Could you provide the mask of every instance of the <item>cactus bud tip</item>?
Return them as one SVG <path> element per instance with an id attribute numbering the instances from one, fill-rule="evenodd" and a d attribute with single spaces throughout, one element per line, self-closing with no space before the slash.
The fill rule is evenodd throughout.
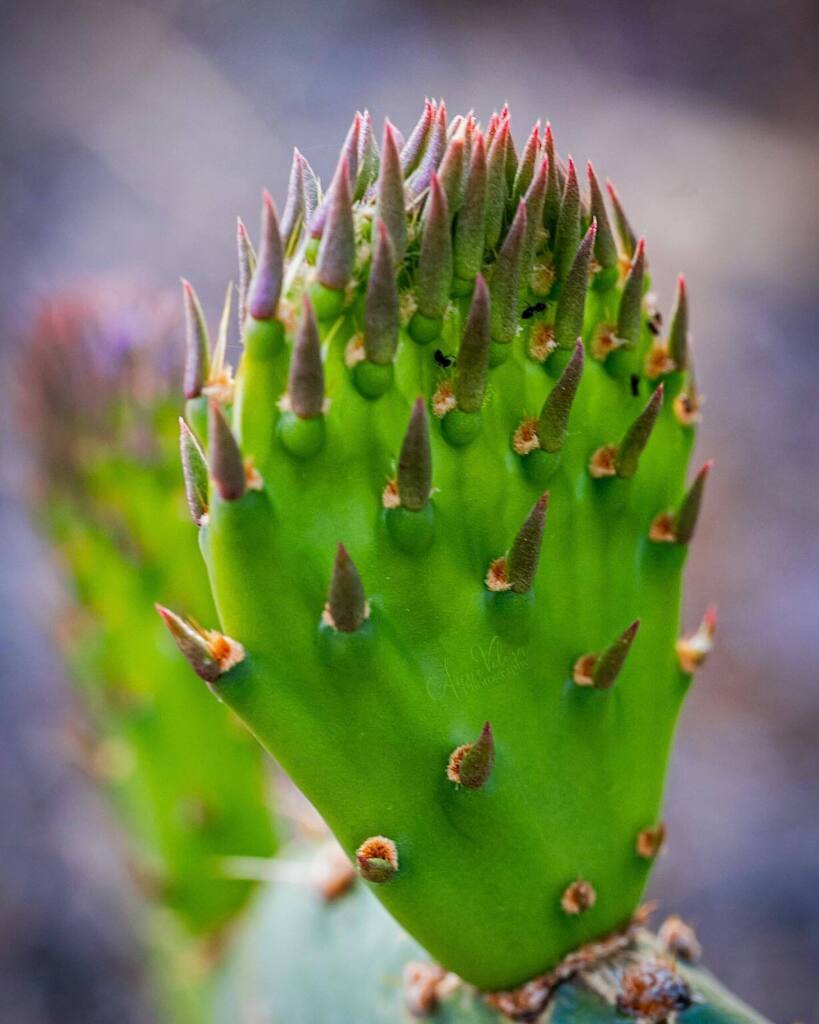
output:
<path id="1" fill-rule="evenodd" d="M 480 789 L 487 783 L 493 768 L 495 757 L 495 744 L 491 724 L 487 720 L 484 724 L 478 739 L 473 743 L 464 744 L 456 748 L 449 757 L 446 773 L 449 780 L 468 789 Z"/>
<path id="2" fill-rule="evenodd" d="M 283 246 L 276 208 L 272 197 L 267 189 L 262 189 L 262 211 L 259 254 L 255 271 L 249 285 L 247 297 L 247 309 L 251 316 L 258 320 L 270 320 L 276 315 L 283 282 Z"/>
<path id="3" fill-rule="evenodd" d="M 237 443 L 220 405 L 212 399 L 209 404 L 209 413 L 208 422 L 210 469 L 211 474 L 222 499 L 226 501 L 236 501 L 243 496 L 247 488 L 247 478 L 246 469 Z"/>
<path id="4" fill-rule="evenodd" d="M 600 690 L 610 689 L 618 677 L 640 627 L 640 620 L 636 618 L 611 645 L 599 654 L 587 654 L 580 657 L 575 663 L 573 670 L 573 681 L 579 686 L 590 686 Z"/>
<path id="5" fill-rule="evenodd" d="M 361 578 L 343 543 L 339 542 L 333 569 L 329 597 L 323 613 L 323 622 L 337 632 L 351 633 L 357 631 L 369 617 L 369 605 L 366 599 Z"/>
<path id="6" fill-rule="evenodd" d="M 158 603 L 154 606 L 169 631 L 181 653 L 185 656 L 196 673 L 211 686 L 225 673 L 243 661 L 245 654 L 244 648 L 240 643 L 217 631 L 205 630 L 192 620 L 180 616 Z"/>
<path id="7" fill-rule="evenodd" d="M 423 397 L 418 397 L 414 403 L 398 461 L 397 490 L 401 505 L 411 511 L 420 511 L 427 505 L 431 491 L 431 478 L 432 470 L 428 420 L 426 406 Z"/>

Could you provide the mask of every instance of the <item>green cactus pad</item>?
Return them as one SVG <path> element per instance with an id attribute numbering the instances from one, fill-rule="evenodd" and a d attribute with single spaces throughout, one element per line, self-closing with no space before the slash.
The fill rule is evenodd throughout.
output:
<path id="1" fill-rule="evenodd" d="M 612 288 L 591 288 L 602 265 L 589 257 L 596 235 L 584 197 L 565 189 L 560 279 L 545 300 L 529 289 L 533 268 L 554 265 L 550 202 L 528 234 L 525 203 L 506 192 L 499 240 L 491 242 L 469 294 L 458 283 L 434 345 L 414 312 L 439 316 L 441 296 L 453 294 L 452 263 L 440 223 L 474 215 L 466 206 L 450 215 L 434 172 L 442 159 L 440 106 L 406 185 L 406 252 L 392 279 L 388 231 L 373 229 L 379 182 L 352 205 L 356 259 L 332 264 L 339 305 L 317 309 L 323 348 L 323 444 L 294 453 L 275 429 L 288 382 L 288 356 L 246 351 L 236 377 L 242 412 L 232 420 L 242 453 L 219 427 L 209 458 L 214 484 L 200 538 L 222 629 L 244 651 L 213 685 L 319 809 L 351 858 L 369 837 L 388 837 L 397 849 L 397 871 L 370 886 L 401 924 L 443 965 L 484 990 L 512 987 L 558 963 L 571 949 L 628 922 L 643 893 L 653 857 L 640 854 L 640 835 L 659 824 L 664 777 L 674 726 L 689 682 L 676 653 L 685 545 L 649 538 L 656 517 L 678 507 L 685 491 L 696 403 L 685 372 L 666 367 L 663 392 L 645 371 L 662 364 L 656 317 L 642 300 L 634 329 L 634 274 L 624 253 Z M 422 398 L 430 435 L 432 495 L 422 511 L 402 505 L 398 462 L 416 398 Z M 270 324 L 282 324 L 291 351 L 304 294 L 316 296 L 316 271 L 303 258 L 304 240 L 284 268 L 282 300 Z M 454 751 L 476 741 L 486 721 L 492 726 L 494 764 L 481 787 L 460 786 L 447 771 Z M 348 242 L 343 188 L 334 185 L 309 230 L 331 254 Z M 549 416 L 548 452 L 541 447 L 537 419 L 555 386 L 568 395 Z M 579 331 L 587 354 L 580 381 L 561 386 Z M 452 139 L 470 151 L 481 130 L 470 116 L 453 125 Z M 513 160 L 506 114 L 491 119 L 484 142 L 504 139 Z M 271 277 L 262 293 L 278 293 L 277 264 L 260 260 L 256 278 Z M 242 459 L 251 455 L 247 487 L 235 495 Z M 488 189 L 467 192 L 469 203 L 495 201 Z M 629 375 L 612 362 L 612 354 L 628 356 Z M 340 542 L 349 557 L 333 563 Z M 494 317 L 490 296 L 504 304 Z M 532 263 L 519 267 L 523 248 Z"/>

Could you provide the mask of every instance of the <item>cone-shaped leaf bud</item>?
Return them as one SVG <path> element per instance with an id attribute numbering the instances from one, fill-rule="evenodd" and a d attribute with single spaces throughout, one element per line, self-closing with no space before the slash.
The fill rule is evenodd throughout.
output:
<path id="1" fill-rule="evenodd" d="M 491 281 L 491 334 L 494 341 L 502 343 L 510 343 L 515 338 L 518 328 L 518 313 L 520 280 L 527 230 L 527 214 L 525 201 L 520 200 L 514 219 L 498 255 Z"/>
<path id="2" fill-rule="evenodd" d="M 496 111 L 491 116 L 488 122 L 485 134 L 485 142 L 488 150 L 494 139 L 500 125 L 500 117 Z"/>
<path id="3" fill-rule="evenodd" d="M 676 299 L 674 308 L 671 318 L 668 339 L 668 349 L 669 355 L 678 370 L 683 370 L 687 367 L 688 355 L 688 304 L 686 283 L 683 275 L 679 275 Z"/>
<path id="4" fill-rule="evenodd" d="M 304 159 L 298 149 L 294 148 L 292 164 L 288 184 L 286 201 L 280 224 L 280 228 L 284 250 L 288 251 L 305 217 L 303 174 Z"/>
<path id="5" fill-rule="evenodd" d="M 179 420 L 180 438 L 180 449 L 186 497 L 192 520 L 198 527 L 208 510 L 208 470 L 205 456 L 198 441 L 184 420 L 180 416 Z"/>
<path id="6" fill-rule="evenodd" d="M 611 688 L 620 673 L 640 626 L 640 619 L 633 622 L 612 644 L 597 656 L 592 656 L 591 663 L 591 670 L 587 678 L 577 676 L 579 665 L 588 659 L 582 657 L 575 668 L 575 681 L 587 685 L 591 685 L 596 689 L 603 690 Z"/>
<path id="7" fill-rule="evenodd" d="M 465 123 L 465 144 L 464 167 L 464 172 L 466 177 L 471 159 L 476 134 L 479 133 L 478 123 L 474 113 L 470 111 Z"/>
<path id="8" fill-rule="evenodd" d="M 457 114 L 449 124 L 447 130 L 447 142 L 449 143 L 459 131 L 463 130 L 465 131 L 467 120 L 462 114 Z"/>
<path id="9" fill-rule="evenodd" d="M 436 107 L 434 102 L 427 99 L 421 116 L 400 152 L 400 160 L 403 177 L 407 177 L 416 169 L 429 140 L 436 114 Z"/>
<path id="10" fill-rule="evenodd" d="M 506 188 L 507 194 L 511 196 L 513 189 L 518 166 L 518 159 L 511 130 L 506 136 L 505 159 L 505 170 Z"/>
<path id="11" fill-rule="evenodd" d="M 500 240 L 506 199 L 506 182 L 505 171 L 506 149 L 509 132 L 509 121 L 504 121 L 500 125 L 488 151 L 487 166 L 486 236 L 485 241 L 487 250 L 494 250 Z"/>
<path id="12" fill-rule="evenodd" d="M 645 240 L 641 238 L 637 245 L 632 263 L 625 281 L 619 305 L 616 332 L 617 338 L 631 349 L 638 344 L 640 337 L 642 314 L 643 282 L 645 263 Z"/>
<path id="13" fill-rule="evenodd" d="M 528 273 L 532 263 L 538 238 L 538 233 L 541 229 L 548 174 L 548 162 L 544 159 L 540 163 L 524 196 L 527 212 L 527 228 L 522 268 L 524 274 Z"/>
<path id="14" fill-rule="evenodd" d="M 570 413 L 582 375 L 584 366 L 584 349 L 582 341 L 578 339 L 572 357 L 544 403 L 539 417 L 537 430 L 541 449 L 552 453 L 560 451 L 566 439 Z"/>
<path id="15" fill-rule="evenodd" d="M 392 246 L 386 225 L 381 220 L 378 225 L 365 301 L 364 318 L 364 345 L 367 358 L 373 363 L 386 365 L 392 362 L 397 347 L 400 321 L 399 299 Z"/>
<path id="16" fill-rule="evenodd" d="M 355 194 L 356 201 L 362 199 L 369 187 L 377 178 L 379 166 L 379 156 L 373 130 L 372 119 L 369 111 L 365 110 L 362 116 L 358 154 L 358 173 Z"/>
<path id="17" fill-rule="evenodd" d="M 538 121 L 533 127 L 525 146 L 519 163 L 517 167 L 512 192 L 512 199 L 518 199 L 524 196 L 529 188 L 534 176 L 535 168 L 540 148 L 540 122 Z"/>
<path id="18" fill-rule="evenodd" d="M 222 673 L 219 664 L 212 652 L 210 644 L 202 631 L 169 609 L 157 604 L 156 609 L 163 620 L 180 651 L 187 659 L 196 673 L 208 683 L 214 683 Z"/>
<path id="19" fill-rule="evenodd" d="M 346 159 L 351 190 L 352 191 L 358 179 L 358 159 L 359 147 L 362 124 L 362 114 L 357 110 L 341 148 L 341 158 Z"/>
<path id="20" fill-rule="evenodd" d="M 685 495 L 674 519 L 674 533 L 676 544 L 688 544 L 693 537 L 700 511 L 706 481 L 713 464 L 713 460 L 708 460 L 697 474 L 691 486 Z"/>
<path id="21" fill-rule="evenodd" d="M 339 544 L 334 565 L 327 607 L 329 618 L 334 629 L 341 632 L 354 632 L 362 626 L 368 615 L 368 609 L 362 582 L 356 568 L 343 544 Z"/>
<path id="22" fill-rule="evenodd" d="M 487 381 L 490 345 L 491 341 L 490 328 L 490 301 L 489 294 L 483 275 L 477 274 L 476 281 L 469 313 L 458 353 L 454 391 L 458 408 L 465 412 L 478 412 L 482 404 Z"/>
<path id="23" fill-rule="evenodd" d="M 239 294 L 238 309 L 239 331 L 241 336 L 247 311 L 247 301 L 250 285 L 256 266 L 256 255 L 249 237 L 246 227 L 240 218 L 237 218 L 237 242 L 238 268 L 238 290 Z"/>
<path id="24" fill-rule="evenodd" d="M 461 205 L 464 183 L 465 133 L 463 127 L 455 135 L 448 144 L 440 165 L 438 176 L 441 186 L 447 198 L 447 205 L 450 217 L 454 217 Z"/>
<path id="25" fill-rule="evenodd" d="M 288 385 L 288 393 L 291 409 L 299 418 L 308 419 L 322 415 L 324 399 L 324 377 L 319 332 L 313 307 L 308 297 L 304 295 L 301 321 L 298 328 L 289 370 Z"/>
<path id="26" fill-rule="evenodd" d="M 574 346 L 583 329 L 586 297 L 588 289 L 588 271 L 597 231 L 596 223 L 594 219 L 578 248 L 570 270 L 562 286 L 558 301 L 555 317 L 555 340 L 559 348 L 569 349 Z"/>
<path id="27" fill-rule="evenodd" d="M 609 647 L 598 656 L 592 675 L 593 685 L 596 689 L 608 689 L 613 685 L 621 670 L 641 624 L 639 619 L 633 622 Z"/>
<path id="28" fill-rule="evenodd" d="M 427 209 L 416 277 L 416 295 L 419 313 L 428 318 L 441 318 L 448 307 L 452 275 L 452 244 L 447 199 L 437 175 L 432 173 Z"/>
<path id="29" fill-rule="evenodd" d="M 354 226 L 349 168 L 346 158 L 342 157 L 331 186 L 330 194 L 327 201 L 329 206 L 317 262 L 317 279 L 325 287 L 340 291 L 344 290 L 352 275 L 355 258 Z"/>
<path id="30" fill-rule="evenodd" d="M 204 680 L 211 685 L 218 681 L 221 675 L 242 661 L 245 653 L 242 645 L 228 637 L 214 631 L 206 631 L 195 623 L 176 614 L 167 608 L 156 603 L 156 609 L 170 632 L 180 651 L 187 659 L 196 673 Z"/>
<path id="31" fill-rule="evenodd" d="M 389 838 L 382 836 L 376 836 L 368 839 L 356 850 L 356 860 L 359 872 L 366 881 L 377 884 L 387 883 L 393 879 L 398 870 L 398 856 L 396 844 Z"/>
<path id="32" fill-rule="evenodd" d="M 383 136 L 380 175 L 378 180 L 375 222 L 383 221 L 389 233 L 393 246 L 396 263 L 401 264 L 406 249 L 407 227 L 403 178 L 394 130 L 389 121 L 385 121 Z"/>
<path id="33" fill-rule="evenodd" d="M 209 430 L 208 443 L 211 475 L 222 499 L 229 501 L 240 499 L 246 490 L 246 476 L 242 456 L 237 443 L 220 407 L 215 401 L 209 404 Z"/>
<path id="34" fill-rule="evenodd" d="M 560 156 L 556 156 L 556 164 L 561 196 L 561 202 L 562 200 L 562 194 L 565 187 L 567 176 L 567 167 Z"/>
<path id="35" fill-rule="evenodd" d="M 495 762 L 495 744 L 491 724 L 486 721 L 476 742 L 457 747 L 450 756 L 447 768 L 447 777 L 454 783 L 474 790 L 482 788 L 490 777 Z"/>
<path id="36" fill-rule="evenodd" d="M 209 355 L 210 345 L 207 327 L 200 302 L 192 286 L 187 280 L 182 280 L 186 327 L 186 355 L 183 384 L 185 399 L 191 399 L 199 396 L 208 378 L 210 357 Z"/>
<path id="37" fill-rule="evenodd" d="M 580 240 L 581 225 L 580 216 L 580 194 L 574 161 L 569 156 L 566 180 L 562 196 L 555 237 L 555 256 L 559 279 L 563 280 L 569 272 Z"/>
<path id="38" fill-rule="evenodd" d="M 319 181 L 308 161 L 302 154 L 302 183 L 304 198 L 304 221 L 305 225 L 311 225 L 319 205 L 321 196 Z"/>
<path id="39" fill-rule="evenodd" d="M 477 133 L 474 140 L 462 207 L 459 214 L 455 230 L 453 260 L 455 277 L 471 282 L 480 270 L 482 264 L 486 223 L 487 191 L 487 171 L 485 143 L 482 135 Z"/>
<path id="40" fill-rule="evenodd" d="M 259 255 L 257 265 L 248 291 L 247 310 L 256 320 L 267 320 L 275 317 L 281 292 L 283 279 L 283 247 L 275 205 L 269 193 L 264 189 Z"/>
<path id="41" fill-rule="evenodd" d="M 410 200 L 418 198 L 430 187 L 433 176 L 442 160 L 446 145 L 447 125 L 446 108 L 442 100 L 437 108 L 433 125 L 428 143 L 418 167 L 407 183 L 407 194 Z"/>
<path id="42" fill-rule="evenodd" d="M 548 493 L 544 493 L 537 501 L 520 530 L 507 556 L 505 570 L 507 579 L 512 590 L 517 593 L 527 593 L 533 585 L 537 569 L 549 497 Z"/>
<path id="43" fill-rule="evenodd" d="M 431 452 L 427 414 L 424 399 L 419 397 L 414 404 L 406 434 L 401 449 L 398 463 L 397 482 L 399 499 L 402 506 L 412 511 L 419 511 L 426 506 L 431 490 Z"/>
<path id="44" fill-rule="evenodd" d="M 591 201 L 591 214 L 597 223 L 597 235 L 595 245 L 594 255 L 597 262 L 602 268 L 606 269 L 616 266 L 618 261 L 618 254 L 600 185 L 591 162 L 587 166 L 587 172 L 590 189 Z"/>
<path id="45" fill-rule="evenodd" d="M 562 187 L 560 181 L 551 124 L 547 121 L 545 129 L 544 143 L 548 165 L 548 176 L 543 218 L 544 225 L 549 233 L 552 243 L 554 240 L 560 211 Z"/>
<path id="46" fill-rule="evenodd" d="M 613 184 L 607 180 L 606 185 L 613 207 L 615 218 L 615 223 L 622 251 L 628 259 L 632 259 L 637 243 L 637 238 L 629 223 L 618 195 Z"/>
<path id="47" fill-rule="evenodd" d="M 629 428 L 619 446 L 615 458 L 615 474 L 624 480 L 633 477 L 638 467 L 640 457 L 648 441 L 659 414 L 663 399 L 664 386 L 661 382 L 654 392 L 643 410 Z"/>

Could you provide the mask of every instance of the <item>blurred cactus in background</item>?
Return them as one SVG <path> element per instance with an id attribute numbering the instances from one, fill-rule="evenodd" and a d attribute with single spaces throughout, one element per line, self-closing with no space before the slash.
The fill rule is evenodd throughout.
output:
<path id="1" fill-rule="evenodd" d="M 205 621 L 213 614 L 206 578 L 188 526 L 178 457 L 177 392 L 181 366 L 177 357 L 180 323 L 170 296 L 118 280 L 103 279 L 48 298 L 36 313 L 23 352 L 20 422 L 30 444 L 36 515 L 65 568 L 74 605 L 55 629 L 82 693 L 85 714 L 67 727 L 65 739 L 82 764 L 106 789 L 125 823 L 134 874 L 155 903 L 173 914 L 156 916 L 158 942 L 167 950 L 212 949 L 220 931 L 246 903 L 253 884 L 223 877 L 221 859 L 234 855 L 269 856 L 275 849 L 263 756 L 241 724 L 227 711 L 189 685 L 170 640 L 152 609 L 156 595 L 171 593 Z"/>
<path id="2" fill-rule="evenodd" d="M 665 836 L 660 799 L 679 707 L 713 640 L 714 610 L 692 636 L 680 638 L 681 575 L 710 467 L 687 473 L 699 404 L 689 344 L 687 291 L 682 277 L 666 324 L 650 294 L 645 242 L 632 229 L 613 186 L 608 207 L 592 165 L 583 189 L 575 162 L 559 158 L 550 125 L 534 127 L 517 155 L 506 108 L 481 128 L 471 113 L 449 120 L 444 103 L 428 103 L 407 140 L 387 121 L 378 146 L 369 114 L 356 114 L 327 191 L 297 150 L 282 218 L 265 192 L 257 258 L 243 225 L 239 229 L 239 318 L 243 348 L 235 378 L 225 358 L 229 303 L 213 344 L 194 290 L 184 285 L 188 335 L 182 451 L 190 512 L 199 534 L 222 631 L 184 605 L 158 609 L 182 653 L 219 698 L 237 712 L 320 810 L 363 880 L 413 938 L 471 993 L 448 1020 L 535 1019 L 568 976 L 580 977 L 584 1014 L 569 1010 L 563 1019 L 669 1019 L 754 1020 L 754 1013 L 710 995 L 706 981 L 677 972 L 674 953 L 648 953 L 638 938 L 641 894 Z M 293 962 L 260 1020 L 392 1020 L 395 1004 L 359 1006 L 362 984 L 334 994 L 334 1010 L 311 1005 L 313 952 L 331 925 L 316 921 L 316 941 L 299 941 L 304 908 L 271 909 Z M 365 910 L 338 945 L 339 979 L 355 975 L 349 959 L 390 973 L 386 956 L 358 957 L 370 918 Z M 301 992 L 302 1009 L 282 1013 L 292 986 Z M 243 947 L 262 959 L 273 954 L 258 939 Z M 468 986 L 495 993 L 485 1005 Z"/>

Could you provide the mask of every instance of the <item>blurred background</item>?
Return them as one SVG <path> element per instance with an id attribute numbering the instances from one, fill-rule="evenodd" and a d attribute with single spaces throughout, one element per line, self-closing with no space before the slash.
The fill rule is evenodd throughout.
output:
<path id="1" fill-rule="evenodd" d="M 776 1021 L 809 1021 L 819 1016 L 819 647 L 819 414 L 817 124 L 819 10 L 811 0 L 729 0 L 723 3 L 516 3 L 338 0 L 332 4 L 176 0 L 4 3 L 0 31 L 0 318 L 5 380 L 39 301 L 53 291 L 114 271 L 164 289 L 190 275 L 212 320 L 234 264 L 235 215 L 255 227 L 262 184 L 282 199 L 294 143 L 326 180 L 354 109 L 369 107 L 377 124 L 387 114 L 406 131 L 414 123 L 425 95 L 444 95 L 452 112 L 474 109 L 481 120 L 508 100 L 518 144 L 536 118 L 551 119 L 560 148 L 616 181 L 635 229 L 647 235 L 655 287 L 666 311 L 680 269 L 689 280 L 699 384 L 707 399 L 698 455 L 717 458 L 706 509 L 690 562 L 685 624 L 692 629 L 710 599 L 720 607 L 719 645 L 688 700 L 669 780 L 667 813 L 672 841 L 653 878 L 652 894 L 696 925 L 708 963 L 730 987 Z M 57 566 L 26 517 L 24 436 L 5 411 L 0 502 L 0 1017 L 18 1024 L 157 1020 L 137 941 L 139 907 L 105 803 L 53 739 L 73 698 L 51 638 L 66 593 Z"/>

